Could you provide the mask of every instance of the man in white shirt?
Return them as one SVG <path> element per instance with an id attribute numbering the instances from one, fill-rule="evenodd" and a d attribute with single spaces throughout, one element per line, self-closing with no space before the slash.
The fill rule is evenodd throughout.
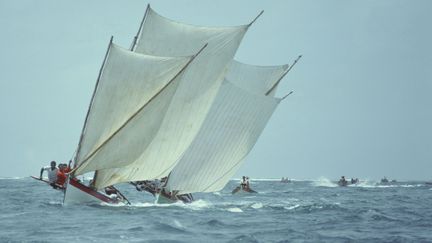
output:
<path id="1" fill-rule="evenodd" d="M 40 179 L 42 179 L 43 172 L 46 171 L 47 171 L 48 175 L 48 179 L 51 184 L 54 184 L 57 180 L 57 176 L 58 168 L 56 166 L 56 162 L 52 160 L 50 166 L 42 167 L 40 173 Z"/>

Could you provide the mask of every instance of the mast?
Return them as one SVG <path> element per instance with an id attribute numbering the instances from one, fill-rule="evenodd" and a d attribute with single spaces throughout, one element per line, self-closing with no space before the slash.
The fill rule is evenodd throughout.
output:
<path id="1" fill-rule="evenodd" d="M 150 9 L 150 4 L 148 4 L 142 20 L 139 28 L 136 35 L 135 36 L 131 45 L 130 50 L 130 51 L 134 51 L 134 50 L 136 46 L 139 35 L 142 29 L 143 24 Z"/>
<path id="2" fill-rule="evenodd" d="M 113 36 L 111 36 L 109 44 L 107 48 L 103 62 L 99 72 L 97 80 L 95 86 L 90 103 L 88 109 L 84 123 L 80 137 L 79 143 L 76 152 L 74 160 L 74 169 L 77 165 L 77 161 L 78 157 L 81 147 L 82 142 L 88 119 L 94 100 L 95 95 L 98 88 L 99 83 L 101 75 L 105 65 L 113 39 Z"/>
<path id="3" fill-rule="evenodd" d="M 267 96 L 273 91 L 285 76 L 294 66 L 302 56 L 303 55 L 299 55 L 297 59 L 294 62 L 288 69 L 288 70 L 285 71 L 279 79 L 265 94 Z"/>

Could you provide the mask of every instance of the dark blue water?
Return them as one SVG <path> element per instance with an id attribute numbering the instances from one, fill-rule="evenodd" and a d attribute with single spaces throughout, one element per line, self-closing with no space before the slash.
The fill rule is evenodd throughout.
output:
<path id="1" fill-rule="evenodd" d="M 194 194 L 197 201 L 191 204 L 155 205 L 151 196 L 145 193 L 139 192 L 127 184 L 118 186 L 131 201 L 131 206 L 86 205 L 76 206 L 62 206 L 62 193 L 54 190 L 45 184 L 28 178 L 21 179 L 0 179 L 0 193 L 3 198 L 0 214 L 0 242 L 184 242 L 432 242 L 432 187 L 426 185 L 422 182 L 400 182 L 389 185 L 378 185 L 374 182 L 363 182 L 356 186 L 338 187 L 326 179 L 318 181 L 296 181 L 285 184 L 275 181 L 262 181 L 252 180 L 251 185 L 259 194 L 231 195 L 231 190 L 237 186 L 238 181 L 231 181 L 221 193 Z"/>

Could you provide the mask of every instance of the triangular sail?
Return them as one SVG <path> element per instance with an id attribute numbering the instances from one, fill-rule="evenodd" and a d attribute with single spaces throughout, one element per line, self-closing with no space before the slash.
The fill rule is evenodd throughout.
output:
<path id="1" fill-rule="evenodd" d="M 180 193 L 207 192 L 211 189 L 215 188 L 218 190 L 222 189 L 226 182 L 219 179 L 234 167 L 238 161 L 242 160 L 251 149 L 256 142 L 271 115 L 278 104 L 279 100 L 272 97 L 261 95 L 254 95 L 234 85 L 226 80 L 222 86 L 203 126 L 193 142 L 171 173 L 167 185 L 167 189 L 171 191 L 174 190 Z"/>
<path id="2" fill-rule="evenodd" d="M 219 91 L 212 107 L 200 131 L 191 145 L 171 173 L 167 186 L 167 190 L 174 190 L 180 193 L 205 192 L 217 191 L 222 189 L 231 177 L 241 165 L 245 157 L 252 148 L 280 100 L 273 98 L 273 95 L 265 96 L 266 92 L 274 86 L 286 72 L 288 65 L 276 66 L 257 66 L 245 64 L 233 60 L 228 71 L 224 84 Z"/>
<path id="3" fill-rule="evenodd" d="M 190 61 L 192 57 L 158 57 L 134 53 L 111 44 L 88 117 L 80 146 L 80 152 L 77 156 L 77 166 L 76 175 L 99 169 L 119 167 L 133 162 L 149 144 L 157 130 L 179 82 L 172 79 L 182 79 L 180 73 Z M 133 115 L 143 107 L 147 106 L 136 117 L 134 121 L 122 128 Z M 160 92 L 157 98 L 153 97 Z M 115 137 L 112 136 L 117 133 Z"/>
<path id="4" fill-rule="evenodd" d="M 133 163 L 125 167 L 116 169 L 98 170 L 97 187 L 101 187 L 121 182 L 159 178 L 167 175 L 193 140 L 200 128 L 223 80 L 227 66 L 232 59 L 247 29 L 247 25 L 235 27 L 201 27 L 181 23 L 167 19 L 159 15 L 149 8 L 146 14 L 135 49 L 136 52 L 157 55 L 179 56 L 196 52 L 203 44 L 208 43 L 207 47 L 188 67 L 176 92 L 157 133 L 151 143 L 141 156 Z"/>

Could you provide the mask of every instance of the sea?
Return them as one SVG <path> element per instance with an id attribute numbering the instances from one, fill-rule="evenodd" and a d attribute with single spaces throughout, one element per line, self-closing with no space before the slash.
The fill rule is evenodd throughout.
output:
<path id="1" fill-rule="evenodd" d="M 247 193 L 231 195 L 231 191 L 239 184 L 239 180 L 231 180 L 222 191 L 214 193 L 194 193 L 195 202 L 188 204 L 178 203 L 167 205 L 157 205 L 150 194 L 137 191 L 131 184 L 120 184 L 118 187 L 129 200 L 131 205 L 116 206 L 101 204 L 62 206 L 63 192 L 51 189 L 46 183 L 29 178 L 0 178 L 0 194 L 3 198 L 0 209 L 0 242 L 202 242 L 206 243 L 211 242 L 432 242 L 432 187 L 421 181 L 403 181 L 385 184 L 374 181 L 360 180 L 359 184 L 340 188 L 335 182 L 325 178 L 313 180 L 294 180 L 289 183 L 281 183 L 279 179 L 251 179 L 251 187 L 259 193 L 253 194 Z"/>

